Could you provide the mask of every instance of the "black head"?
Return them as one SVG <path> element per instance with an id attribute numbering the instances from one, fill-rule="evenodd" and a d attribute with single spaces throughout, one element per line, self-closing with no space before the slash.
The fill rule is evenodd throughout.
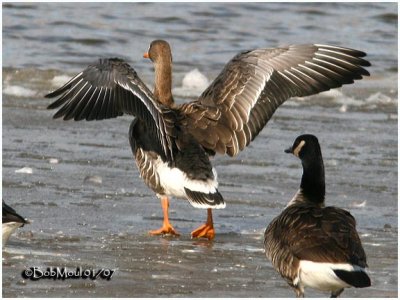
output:
<path id="1" fill-rule="evenodd" d="M 151 42 L 148 52 L 144 54 L 145 59 L 146 58 L 150 58 L 152 62 L 157 63 L 157 62 L 166 61 L 172 62 L 172 57 L 170 45 L 166 41 L 162 40 L 155 40 Z"/>
<path id="2" fill-rule="evenodd" d="M 325 194 L 325 181 L 324 166 L 320 146 L 317 137 L 309 134 L 308 134 L 298 136 L 291 147 L 285 150 L 286 153 L 291 153 L 300 158 L 303 168 L 303 174 L 300 187 L 304 198 L 302 201 L 308 201 L 323 206 Z"/>
<path id="3" fill-rule="evenodd" d="M 297 137 L 292 146 L 285 150 L 286 153 L 291 153 L 296 156 L 300 158 L 302 161 L 308 159 L 312 159 L 317 157 L 321 157 L 321 151 L 319 143 L 317 137 L 313 135 L 309 134 L 305 134 Z"/>

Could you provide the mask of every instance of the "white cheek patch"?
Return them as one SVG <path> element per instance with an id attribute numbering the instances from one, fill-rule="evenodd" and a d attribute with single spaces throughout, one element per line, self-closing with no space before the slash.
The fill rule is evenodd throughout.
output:
<path id="1" fill-rule="evenodd" d="M 305 144 L 305 142 L 303 139 L 295 149 L 294 148 L 293 154 L 297 157 L 299 157 L 299 153 Z"/>

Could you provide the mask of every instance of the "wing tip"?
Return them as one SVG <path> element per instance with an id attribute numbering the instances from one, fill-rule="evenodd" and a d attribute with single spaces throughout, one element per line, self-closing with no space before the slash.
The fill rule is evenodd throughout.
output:
<path id="1" fill-rule="evenodd" d="M 51 110 L 49 109 L 54 109 L 60 106 L 61 105 L 59 105 L 55 102 L 54 102 L 50 104 L 45 108 L 47 109 Z"/>
<path id="2" fill-rule="evenodd" d="M 59 95 L 59 90 L 54 90 L 56 91 L 53 91 L 43 96 L 46 98 L 51 98 L 55 97 Z"/>

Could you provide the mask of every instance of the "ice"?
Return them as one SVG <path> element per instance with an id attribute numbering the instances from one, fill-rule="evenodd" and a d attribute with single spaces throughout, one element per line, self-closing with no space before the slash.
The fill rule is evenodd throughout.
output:
<path id="1" fill-rule="evenodd" d="M 15 173 L 31 174 L 33 173 L 33 169 L 28 167 L 23 167 L 23 168 L 16 170 L 15 169 Z"/>

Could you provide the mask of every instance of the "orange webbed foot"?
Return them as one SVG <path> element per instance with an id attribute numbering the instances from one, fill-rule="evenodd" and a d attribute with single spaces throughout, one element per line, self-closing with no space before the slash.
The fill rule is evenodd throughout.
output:
<path id="1" fill-rule="evenodd" d="M 168 213 L 169 203 L 168 197 L 165 196 L 161 198 L 161 202 L 163 213 L 163 225 L 160 229 L 149 231 L 150 236 L 151 235 L 167 235 L 178 236 L 180 235 L 172 226 L 169 221 Z"/>
<path id="2" fill-rule="evenodd" d="M 163 225 L 160 229 L 154 230 L 149 231 L 149 234 L 152 235 L 165 235 L 180 236 L 180 235 L 172 226 L 168 224 L 169 225 Z"/>
<path id="3" fill-rule="evenodd" d="M 212 224 L 211 225 L 206 223 L 201 226 L 193 231 L 191 234 L 191 237 L 194 238 L 206 238 L 209 240 L 213 240 L 215 236 L 215 231 Z"/>

